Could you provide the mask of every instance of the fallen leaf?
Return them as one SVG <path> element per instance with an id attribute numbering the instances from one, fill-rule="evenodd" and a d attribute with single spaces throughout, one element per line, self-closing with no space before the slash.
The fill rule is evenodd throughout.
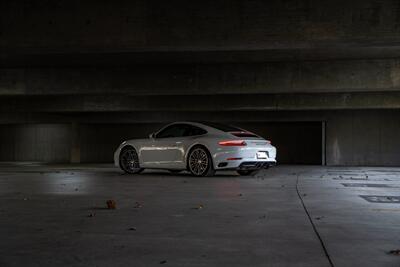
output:
<path id="1" fill-rule="evenodd" d="M 107 203 L 107 208 L 110 209 L 116 209 L 116 201 L 114 200 L 107 200 L 106 205 Z"/>

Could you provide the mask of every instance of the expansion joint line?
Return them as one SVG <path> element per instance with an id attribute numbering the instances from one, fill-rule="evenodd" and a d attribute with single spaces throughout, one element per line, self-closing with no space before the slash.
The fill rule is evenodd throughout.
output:
<path id="1" fill-rule="evenodd" d="M 321 236 L 318 231 L 305 204 L 302 196 L 299 190 L 298 186 L 300 173 L 297 174 L 296 183 L 296 191 L 298 196 L 300 200 L 304 210 L 315 233 L 321 245 L 325 255 L 331 267 L 334 267 L 333 261 L 332 260 L 323 241 Z"/>

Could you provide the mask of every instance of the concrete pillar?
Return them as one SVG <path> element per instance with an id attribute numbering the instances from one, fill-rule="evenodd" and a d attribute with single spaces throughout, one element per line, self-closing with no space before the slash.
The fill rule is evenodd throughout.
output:
<path id="1" fill-rule="evenodd" d="M 80 163 L 81 159 L 80 142 L 80 126 L 79 124 L 74 122 L 74 123 L 71 124 L 71 143 L 70 162 L 73 163 Z"/>
<path id="2" fill-rule="evenodd" d="M 322 160 L 321 165 L 325 166 L 326 164 L 326 121 L 322 121 L 322 139 L 321 137 L 322 142 L 321 147 L 322 145 Z"/>

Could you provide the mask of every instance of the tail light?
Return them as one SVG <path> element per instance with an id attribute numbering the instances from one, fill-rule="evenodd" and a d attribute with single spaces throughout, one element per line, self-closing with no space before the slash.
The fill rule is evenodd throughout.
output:
<path id="1" fill-rule="evenodd" d="M 271 141 L 270 140 L 266 140 L 267 144 L 271 144 Z"/>
<path id="2" fill-rule="evenodd" d="M 241 140 L 228 140 L 226 141 L 221 141 L 220 140 L 219 145 L 224 146 L 245 146 L 247 145 L 245 141 Z"/>

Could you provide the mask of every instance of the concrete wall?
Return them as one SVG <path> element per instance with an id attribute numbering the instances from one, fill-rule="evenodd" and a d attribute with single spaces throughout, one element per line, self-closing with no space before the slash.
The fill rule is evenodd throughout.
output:
<path id="1" fill-rule="evenodd" d="M 326 145 L 327 151 L 327 165 L 367 165 L 396 166 L 400 165 L 400 113 L 398 110 L 392 111 L 361 111 L 333 112 L 327 124 L 327 141 Z"/>
<path id="2" fill-rule="evenodd" d="M 0 125 L 0 161 L 32 161 L 55 162 L 70 162 L 71 138 L 70 125 L 60 124 L 24 124 L 22 125 L 11 124 L 7 125 Z"/>
<path id="3" fill-rule="evenodd" d="M 321 140 L 316 128 L 309 126 L 326 122 L 326 163 L 332 165 L 400 165 L 398 136 L 400 132 L 398 120 L 400 107 L 400 6 L 398 1 L 369 0 L 343 1 L 296 0 L 284 1 L 181 1 L 80 1 L 76 0 L 42 1 L 0 1 L 0 160 L 23 160 L 93 162 L 108 161 L 116 145 L 123 139 L 143 136 L 160 124 L 180 120 L 209 120 L 242 124 L 263 134 L 273 133 L 281 149 L 283 161 L 293 162 L 302 151 L 307 151 L 304 163 L 316 162 Z"/>

